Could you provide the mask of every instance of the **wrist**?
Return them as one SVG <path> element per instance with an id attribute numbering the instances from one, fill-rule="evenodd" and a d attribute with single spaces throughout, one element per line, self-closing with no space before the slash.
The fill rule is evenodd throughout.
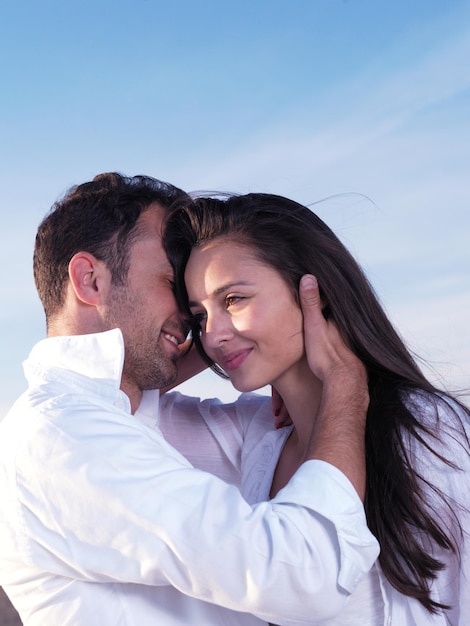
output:
<path id="1" fill-rule="evenodd" d="M 368 385 L 367 373 L 362 364 L 349 366 L 341 366 L 331 370 L 329 374 L 323 382 L 322 398 L 322 402 L 330 398 L 332 403 L 336 405 L 342 404 L 347 407 L 353 407 L 358 411 L 366 413 L 368 408 L 370 399 Z"/>

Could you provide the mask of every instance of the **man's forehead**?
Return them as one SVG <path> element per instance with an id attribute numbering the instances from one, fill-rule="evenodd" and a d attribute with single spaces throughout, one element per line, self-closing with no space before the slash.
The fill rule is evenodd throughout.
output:
<path id="1" fill-rule="evenodd" d="M 141 231 L 143 235 L 156 236 L 161 240 L 162 234 L 163 223 L 167 213 L 167 209 L 157 202 L 153 202 L 142 212 L 138 220 L 137 226 Z"/>
<path id="2" fill-rule="evenodd" d="M 151 257 L 154 259 L 158 257 L 158 264 L 161 271 L 173 275 L 173 269 L 167 256 L 163 241 L 163 227 L 167 209 L 157 203 L 153 203 L 140 215 L 137 226 L 139 233 L 132 245 L 133 250 L 132 255 L 147 256 L 149 262 Z"/>

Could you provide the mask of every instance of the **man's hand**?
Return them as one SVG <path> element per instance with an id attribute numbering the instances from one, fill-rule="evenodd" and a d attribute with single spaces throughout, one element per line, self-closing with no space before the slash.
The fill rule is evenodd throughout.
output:
<path id="1" fill-rule="evenodd" d="M 351 376 L 357 377 L 358 384 L 367 382 L 366 370 L 362 363 L 349 348 L 342 338 L 333 320 L 326 320 L 322 312 L 323 307 L 316 278 L 311 275 L 304 275 L 300 282 L 299 294 L 304 320 L 304 330 L 305 346 L 309 365 L 314 374 L 323 382 L 327 381 L 329 376 L 335 375 L 335 370 L 340 369 L 348 371 Z"/>
<path id="2" fill-rule="evenodd" d="M 343 340 L 334 322 L 324 318 L 318 285 L 315 277 L 307 274 L 301 278 L 299 291 L 304 320 L 304 334 L 306 351 L 309 365 L 313 373 L 321 380 L 323 385 L 321 403 L 312 434 L 306 459 L 320 459 L 328 462 L 340 469 L 351 481 L 363 501 L 365 492 L 365 425 L 369 399 L 366 368 L 349 348 Z"/>

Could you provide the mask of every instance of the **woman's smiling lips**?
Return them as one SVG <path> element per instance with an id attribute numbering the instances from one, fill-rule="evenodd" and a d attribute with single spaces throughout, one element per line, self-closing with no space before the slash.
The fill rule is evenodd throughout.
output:
<path id="1" fill-rule="evenodd" d="M 251 352 L 251 348 L 233 352 L 222 356 L 220 362 L 221 366 L 227 371 L 235 370 L 242 364 L 250 353 Z"/>

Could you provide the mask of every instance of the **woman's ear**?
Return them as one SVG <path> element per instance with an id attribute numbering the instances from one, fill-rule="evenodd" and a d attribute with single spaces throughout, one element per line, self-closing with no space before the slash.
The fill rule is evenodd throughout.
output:
<path id="1" fill-rule="evenodd" d="M 69 277 L 71 285 L 78 299 L 87 304 L 94 306 L 101 304 L 108 285 L 110 280 L 110 273 L 104 263 L 88 252 L 78 252 L 72 258 L 69 264 Z"/>

